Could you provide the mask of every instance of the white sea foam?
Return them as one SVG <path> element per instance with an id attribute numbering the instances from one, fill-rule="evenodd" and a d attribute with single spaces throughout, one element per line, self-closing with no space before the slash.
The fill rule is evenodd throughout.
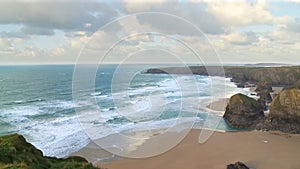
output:
<path id="1" fill-rule="evenodd" d="M 223 91 L 224 87 L 224 80 L 226 88 L 225 98 L 237 92 L 248 93 L 249 89 L 239 89 L 228 79 L 217 77 L 214 80 L 222 84 L 211 86 L 211 78 L 202 76 L 190 76 L 178 75 L 173 78 L 165 75 L 166 79 L 150 84 L 143 83 L 137 88 L 132 88 L 128 91 L 123 91 L 116 93 L 113 98 L 112 95 L 100 92 L 91 94 L 90 97 L 95 97 L 99 103 L 105 103 L 111 101 L 118 100 L 123 104 L 115 105 L 104 105 L 99 107 L 99 111 L 89 111 L 88 108 L 77 113 L 63 114 L 56 114 L 56 111 L 64 111 L 69 109 L 87 107 L 92 104 L 88 101 L 82 101 L 76 104 L 71 101 L 58 100 L 34 102 L 29 106 L 23 106 L 21 104 L 11 109 L 5 110 L 0 110 L 1 120 L 14 126 L 17 132 L 25 135 L 27 139 L 37 147 L 42 150 L 45 155 L 50 156 L 63 157 L 78 150 L 89 143 L 89 137 L 94 138 L 101 138 L 117 132 L 123 132 L 163 129 L 171 127 L 175 124 L 186 126 L 183 124 L 190 124 L 196 122 L 195 127 L 200 127 L 204 120 L 199 117 L 195 118 L 198 111 L 194 107 L 201 103 L 202 99 L 210 98 L 210 96 L 218 97 L 224 97 Z M 185 117 L 176 123 L 176 117 L 170 116 L 170 118 L 162 119 L 157 118 L 165 108 L 178 109 L 191 113 L 190 117 Z M 58 115 L 51 118 L 32 119 L 36 115 L 45 115 L 43 114 Z M 126 119 L 122 121 L 108 124 L 109 120 L 113 122 L 116 119 Z M 192 88 L 196 84 L 192 85 L 195 81 L 198 89 Z M 200 93 L 200 99 L 197 93 L 197 89 Z M 20 100 L 16 102 L 24 102 Z M 127 98 L 126 96 L 132 96 Z"/>

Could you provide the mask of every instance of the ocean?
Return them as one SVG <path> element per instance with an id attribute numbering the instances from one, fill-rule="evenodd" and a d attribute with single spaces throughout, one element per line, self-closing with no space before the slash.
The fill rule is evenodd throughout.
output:
<path id="1" fill-rule="evenodd" d="M 215 85 L 211 88 L 212 77 L 195 75 L 175 75 L 153 74 L 145 74 L 142 72 L 135 72 L 135 76 L 131 79 L 126 91 L 123 90 L 122 84 L 115 83 L 112 90 L 112 82 L 117 65 L 100 65 L 95 78 L 95 90 L 87 89 L 86 96 L 95 99 L 99 109 L 97 113 L 101 114 L 101 119 L 86 118 L 85 121 L 92 128 L 99 131 L 98 138 L 105 137 L 117 132 L 129 132 L 169 128 L 180 114 L 188 121 L 193 120 L 194 128 L 201 128 L 207 117 L 207 112 L 197 109 L 198 104 L 205 107 L 204 101 L 212 97 L 220 98 L 227 97 L 238 92 L 250 95 L 249 89 L 243 89 L 239 88 L 227 78 L 221 77 L 213 77 L 215 82 L 220 81 L 219 85 Z M 72 84 L 74 65 L 56 65 L 44 66 L 0 66 L 0 135 L 12 133 L 18 133 L 23 135 L 27 140 L 39 149 L 47 156 L 64 157 L 79 150 L 88 144 L 90 140 L 89 136 L 83 128 L 78 117 L 90 112 L 88 103 L 77 104 L 73 102 L 72 91 Z M 179 81 L 188 88 L 193 82 L 198 88 L 198 93 L 194 87 L 183 95 L 178 84 Z M 123 65 L 122 76 L 132 72 L 137 65 Z M 216 130 L 223 131 L 233 130 L 222 119 Z M 188 98 L 190 104 L 181 104 L 182 97 Z M 222 112 L 213 114 L 218 121 L 222 115 Z M 155 98 L 163 98 L 163 103 L 158 99 L 151 99 L 150 95 L 155 95 Z M 128 98 L 122 100 L 121 97 L 125 96 L 124 92 L 128 92 Z M 145 70 L 155 65 L 144 66 Z M 226 97 L 221 91 L 226 88 Z M 81 110 L 79 116 L 77 109 Z M 107 131 L 107 125 L 111 130 Z M 119 113 L 120 110 L 126 113 Z"/>

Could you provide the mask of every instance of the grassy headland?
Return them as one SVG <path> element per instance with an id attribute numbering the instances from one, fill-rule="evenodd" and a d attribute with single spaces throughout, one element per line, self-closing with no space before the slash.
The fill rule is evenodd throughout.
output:
<path id="1" fill-rule="evenodd" d="M 23 136 L 16 134 L 10 134 L 12 135 L 0 136 L 0 169 L 97 169 L 94 167 L 83 158 L 79 157 L 70 157 L 65 159 L 61 159 L 50 157 L 44 157 L 41 151 L 35 148 L 34 146 L 27 142 Z"/>

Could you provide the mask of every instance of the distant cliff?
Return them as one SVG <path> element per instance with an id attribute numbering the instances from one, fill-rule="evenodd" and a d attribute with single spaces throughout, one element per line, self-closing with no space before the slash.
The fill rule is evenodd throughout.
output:
<path id="1" fill-rule="evenodd" d="M 16 134 L 4 136 L 0 136 L 0 168 L 3 169 L 96 169 L 84 159 L 80 157 L 71 157 L 64 159 L 60 159 L 49 157 L 44 157 L 41 151 L 37 149 L 32 145 L 25 140 L 23 136 Z"/>
<path id="2" fill-rule="evenodd" d="M 300 79 L 300 66 L 278 67 L 258 67 L 236 66 L 226 66 L 222 67 L 214 66 L 206 66 L 208 67 L 200 66 L 191 66 L 189 67 L 178 67 L 156 68 L 147 69 L 145 73 L 162 74 L 192 74 L 201 75 L 220 76 L 225 74 L 226 77 L 231 77 L 233 82 L 239 83 L 243 83 L 248 82 L 257 83 L 261 81 L 266 81 L 273 85 L 277 85 L 284 86 L 293 84 Z M 221 71 L 224 70 L 224 73 Z"/>

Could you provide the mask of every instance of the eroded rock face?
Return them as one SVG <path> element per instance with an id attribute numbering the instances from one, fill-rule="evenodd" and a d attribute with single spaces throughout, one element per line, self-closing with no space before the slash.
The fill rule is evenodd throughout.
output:
<path id="1" fill-rule="evenodd" d="M 235 128 L 255 128 L 259 121 L 260 122 L 264 117 L 264 115 L 263 108 L 259 102 L 249 97 L 242 94 L 236 94 L 231 97 L 227 106 L 226 109 L 225 113 L 223 117 L 227 123 L 231 126 Z"/>
<path id="2" fill-rule="evenodd" d="M 296 87 L 290 87 L 292 88 L 287 88 L 282 90 L 275 98 L 271 104 L 270 107 L 270 118 L 273 120 L 291 123 L 296 123 L 300 124 L 300 88 Z"/>
<path id="3" fill-rule="evenodd" d="M 227 165 L 227 169 L 249 169 L 246 165 L 241 162 L 236 162 L 235 164 L 231 164 Z"/>
<path id="4" fill-rule="evenodd" d="M 271 83 L 270 83 L 267 81 L 263 81 L 265 80 L 261 81 L 257 84 L 257 86 L 255 90 L 257 93 L 264 92 L 269 92 L 269 93 L 273 91 L 272 88 Z"/>

